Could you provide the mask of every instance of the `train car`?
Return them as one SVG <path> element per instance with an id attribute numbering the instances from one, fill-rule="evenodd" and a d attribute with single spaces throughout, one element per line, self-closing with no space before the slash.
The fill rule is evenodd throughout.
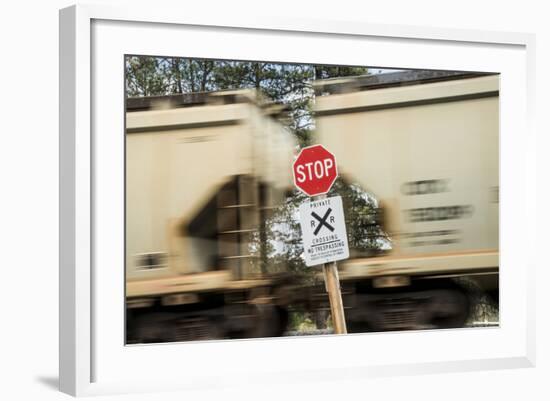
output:
<path id="1" fill-rule="evenodd" d="M 296 145 L 292 136 L 277 119 L 280 108 L 262 99 L 260 93 L 245 90 L 127 99 L 126 111 L 126 256 L 127 342 L 132 343 L 271 336 L 280 335 L 286 326 L 286 300 L 283 289 L 288 283 L 288 277 L 269 275 L 266 271 L 262 223 L 273 208 L 281 202 L 292 183 L 290 166 Z"/>
<path id="2" fill-rule="evenodd" d="M 357 256 L 339 264 L 349 331 L 463 327 L 471 310 L 471 289 L 489 294 L 498 302 L 499 228 L 499 74 L 488 74 L 434 71 L 404 71 L 386 74 L 318 81 L 315 86 L 317 96 L 315 103 L 316 141 L 324 145 L 336 155 L 340 175 L 349 182 L 361 186 L 378 200 L 384 229 L 391 240 L 391 251 L 375 257 Z"/>

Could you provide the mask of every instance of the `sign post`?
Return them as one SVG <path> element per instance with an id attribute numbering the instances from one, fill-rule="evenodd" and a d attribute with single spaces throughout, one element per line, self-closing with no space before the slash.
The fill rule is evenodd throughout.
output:
<path id="1" fill-rule="evenodd" d="M 325 282 L 325 287 L 328 292 L 334 329 L 336 334 L 347 334 L 343 304 L 336 261 L 349 258 L 349 253 L 342 202 L 341 197 L 337 196 L 327 198 L 326 196 L 338 176 L 335 156 L 321 145 L 315 145 L 302 149 L 293 165 L 294 179 L 296 187 L 309 196 L 316 196 L 315 200 L 303 203 L 300 207 L 300 220 L 306 266 L 313 266 L 322 264 Z"/>
<path id="2" fill-rule="evenodd" d="M 336 334 L 346 334 L 347 330 L 342 299 L 337 266 L 336 262 L 330 262 L 323 265 L 326 289 L 329 295 L 329 299 L 331 308 L 331 312 L 334 328 Z"/>

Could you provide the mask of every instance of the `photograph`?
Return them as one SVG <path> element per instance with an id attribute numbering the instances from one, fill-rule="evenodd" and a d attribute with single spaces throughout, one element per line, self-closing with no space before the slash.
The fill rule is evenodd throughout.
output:
<path id="1" fill-rule="evenodd" d="M 500 73 L 485 71 L 453 71 L 374 66 L 296 64 L 273 61 L 208 59 L 128 54 L 124 58 L 125 89 L 124 211 L 125 345 L 194 341 L 359 334 L 409 330 L 474 329 L 499 326 L 499 101 Z"/>

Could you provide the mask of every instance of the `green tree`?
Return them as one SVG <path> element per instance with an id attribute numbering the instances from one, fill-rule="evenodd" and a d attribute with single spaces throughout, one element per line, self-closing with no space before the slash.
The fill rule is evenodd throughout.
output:
<path id="1" fill-rule="evenodd" d="M 170 84 L 168 94 L 190 93 L 197 92 L 202 92 L 218 90 L 218 86 L 214 78 L 214 74 L 216 66 L 216 62 L 212 60 L 198 59 L 168 58 L 166 61 L 167 66 L 165 70 L 166 78 Z"/>
<path id="2" fill-rule="evenodd" d="M 128 97 L 140 97 L 160 95 L 165 95 L 169 89 L 169 76 L 165 59 L 145 56 L 131 56 L 126 59 L 125 71 L 126 69 L 126 88 Z"/>

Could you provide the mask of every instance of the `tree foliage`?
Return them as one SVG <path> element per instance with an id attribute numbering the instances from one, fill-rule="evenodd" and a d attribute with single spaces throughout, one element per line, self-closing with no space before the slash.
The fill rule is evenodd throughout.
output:
<path id="1" fill-rule="evenodd" d="M 128 57 L 126 60 L 126 83 L 127 95 L 131 97 L 136 97 L 162 95 L 169 93 L 170 89 L 170 85 L 168 79 L 169 74 L 163 59 L 151 57 Z"/>

